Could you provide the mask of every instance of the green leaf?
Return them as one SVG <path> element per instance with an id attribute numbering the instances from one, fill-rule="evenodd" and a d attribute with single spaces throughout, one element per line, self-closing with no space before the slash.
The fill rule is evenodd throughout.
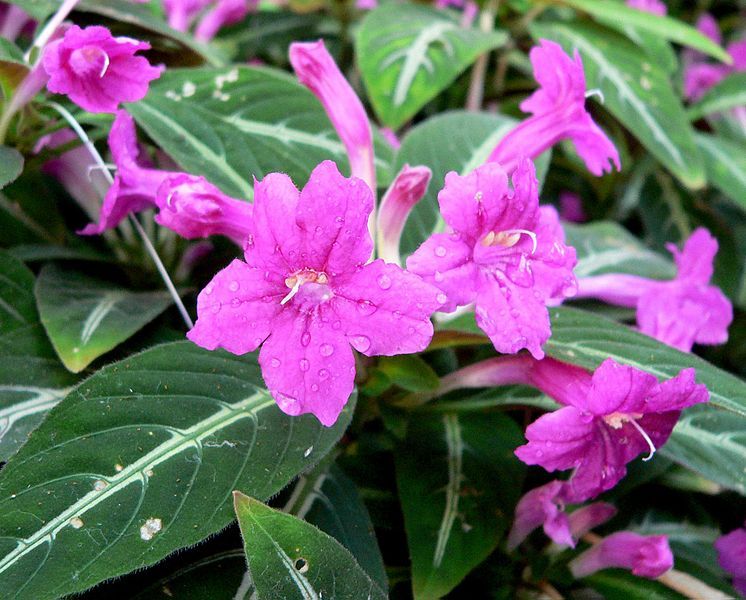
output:
<path id="1" fill-rule="evenodd" d="M 24 162 L 23 156 L 16 150 L 7 146 L 0 145 L 0 190 L 16 179 L 22 173 Z"/>
<path id="2" fill-rule="evenodd" d="M 360 566 L 382 591 L 388 590 L 388 582 L 382 557 L 378 545 L 369 514 L 359 495 L 355 485 L 336 464 L 323 464 L 329 460 L 329 456 L 311 472 L 300 477 L 292 495 L 292 503 L 282 509 L 307 521 L 333 537 L 352 553 Z"/>
<path id="3" fill-rule="evenodd" d="M 167 71 L 153 84 L 147 97 L 138 103 L 128 105 L 127 109 L 153 140 L 188 172 L 205 176 L 229 194 L 239 198 L 251 199 L 253 195 L 252 176 L 261 179 L 268 173 L 277 171 L 288 173 L 298 187 L 304 185 L 312 169 L 325 159 L 335 160 L 342 170 L 348 169 L 346 153 L 321 105 L 313 95 L 286 73 L 273 69 L 236 66 L 229 69 L 176 69 Z M 382 149 L 376 163 L 384 180 L 389 167 Z"/>
<path id="4" fill-rule="evenodd" d="M 433 390 L 438 388 L 440 381 L 438 376 L 432 368 L 418 355 L 411 354 L 380 358 L 378 368 L 391 382 L 405 390 L 415 392 Z"/>
<path id="5" fill-rule="evenodd" d="M 732 59 L 724 49 L 719 45 L 693 27 L 679 20 L 666 16 L 660 16 L 626 6 L 624 3 L 618 2 L 591 0 L 554 0 L 587 13 L 598 19 L 605 24 L 623 31 L 625 27 L 631 26 L 641 31 L 649 32 L 657 37 L 669 40 L 698 50 L 728 64 L 732 64 Z"/>
<path id="6" fill-rule="evenodd" d="M 445 175 L 452 170 L 464 175 L 483 164 L 505 134 L 518 122 L 514 119 L 503 115 L 460 111 L 452 111 L 438 115 L 419 124 L 407 133 L 396 156 L 395 171 L 399 171 L 404 164 L 428 166 L 432 171 L 433 176 L 426 194 L 411 212 L 404 229 L 400 245 L 403 258 L 412 253 L 433 233 L 443 225 L 437 201 L 437 194 L 443 188 Z M 536 160 L 538 173 L 545 172 L 551 155 L 548 151 Z"/>
<path id="7" fill-rule="evenodd" d="M 650 250 L 623 227 L 613 221 L 596 221 L 585 225 L 565 223 L 563 225 L 568 243 L 577 250 L 578 263 L 573 272 L 578 277 L 586 277 L 608 273 L 622 273 L 657 279 L 669 279 L 675 276 L 675 269 L 672 262 L 664 258 L 659 254 Z"/>
<path id="8" fill-rule="evenodd" d="M 42 21 L 58 9 L 62 2 L 62 0 L 8 0 L 9 3 L 20 7 L 31 16 L 38 21 Z"/>
<path id="9" fill-rule="evenodd" d="M 677 56 L 669 42 L 655 34 L 648 31 L 639 30 L 631 26 L 617 27 L 611 23 L 606 23 L 606 25 L 617 28 L 636 45 L 644 50 L 649 60 L 653 61 L 661 67 L 669 76 L 674 74 L 677 70 L 679 66 Z"/>
<path id="10" fill-rule="evenodd" d="M 617 569 L 609 569 L 600 571 L 588 577 L 582 579 L 582 582 L 600 593 L 605 600 L 684 600 L 685 597 L 660 583 L 656 581 L 634 576 L 630 573 Z"/>
<path id="11" fill-rule="evenodd" d="M 703 157 L 708 179 L 711 183 L 743 210 L 746 210 L 746 146 L 717 136 L 703 133 L 696 133 L 696 142 L 701 151 Z"/>
<path id="12" fill-rule="evenodd" d="M 522 487 L 524 469 L 512 452 L 524 440 L 521 431 L 514 421 L 498 413 L 444 414 L 420 413 L 410 420 L 406 439 L 395 453 L 397 480 L 412 564 L 413 593 L 416 599 L 437 598 L 446 594 L 493 551 L 512 520 L 513 511 Z"/>
<path id="13" fill-rule="evenodd" d="M 476 29 L 462 27 L 456 14 L 426 6 L 408 3 L 384 3 L 366 15 L 355 35 L 355 52 L 362 77 L 374 108 L 383 123 L 391 128 L 397 128 L 413 116 L 430 100 L 443 90 L 480 55 L 505 43 L 508 35 L 499 31 L 483 32 Z"/>
<path id="14" fill-rule="evenodd" d="M 705 177 L 702 159 L 695 144 L 692 130 L 681 102 L 674 92 L 666 73 L 656 64 L 652 64 L 634 44 L 605 30 L 579 23 L 553 23 L 532 24 L 531 33 L 535 39 L 545 38 L 559 42 L 569 53 L 576 48 L 582 57 L 588 88 L 600 88 L 605 99 L 604 106 L 632 132 L 647 149 L 688 187 L 695 189 L 704 186 Z"/>
<path id="15" fill-rule="evenodd" d="M 235 509 L 244 541 L 250 572 L 259 599 L 281 598 L 285 600 L 301 599 L 306 600 L 327 598 L 352 599 L 360 598 L 383 599 L 387 596 L 362 569 L 351 554 L 338 542 L 312 525 L 285 513 L 273 509 L 239 492 L 234 492 Z"/>
<path id="16" fill-rule="evenodd" d="M 33 293 L 34 276 L 22 263 L 4 252 L 0 252 L 0 462 L 8 460 L 26 440 L 27 436 L 42 420 L 45 414 L 67 394 L 76 379 L 60 366 L 39 321 Z"/>
<path id="17" fill-rule="evenodd" d="M 707 91 L 701 99 L 695 104 L 689 107 L 687 111 L 689 119 L 694 121 L 704 116 L 714 113 L 722 112 L 737 107 L 746 105 L 746 72 L 736 72 L 730 74 Z"/>
<path id="18" fill-rule="evenodd" d="M 79 270 L 74 270 L 51 263 L 42 269 L 36 282 L 35 293 L 42 323 L 60 359 L 69 370 L 76 373 L 81 371 L 93 361 L 126 340 L 165 310 L 173 301 L 168 292 L 133 292 L 110 280 L 91 276 Z"/>
<path id="19" fill-rule="evenodd" d="M 261 498 L 268 498 L 329 451 L 347 427 L 355 402 L 353 396 L 334 427 L 324 428 L 313 416 L 290 417 L 281 412 L 264 388 L 255 354 L 237 357 L 221 351 L 208 352 L 187 341 L 161 345 L 99 370 L 64 399 L 0 473 L 0 572 L 5 598 L 45 600 L 81 591 L 101 581 L 155 563 L 173 551 L 194 544 L 227 526 L 233 518 L 230 494 L 237 486 Z"/>

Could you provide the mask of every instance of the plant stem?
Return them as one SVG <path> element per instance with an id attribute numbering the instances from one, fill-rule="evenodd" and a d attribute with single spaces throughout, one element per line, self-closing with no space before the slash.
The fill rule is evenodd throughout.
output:
<path id="1" fill-rule="evenodd" d="M 486 52 L 478 57 L 472 69 L 471 78 L 467 98 L 466 109 L 473 112 L 480 111 L 484 92 L 484 82 L 488 64 L 489 52 Z M 479 18 L 479 27 L 481 31 L 488 32 L 494 30 L 495 19 L 498 7 L 498 0 L 489 0 Z"/>
<path id="2" fill-rule="evenodd" d="M 143 241 L 144 246 L 154 263 L 167 289 L 175 303 L 187 327 L 191 329 L 194 325 L 167 271 L 156 250 L 137 219 L 131 213 L 128 218 Z M 113 183 L 113 178 L 101 156 L 77 120 L 63 107 L 52 101 L 50 104 L 68 123 L 81 140 L 103 173 L 110 185 Z"/>

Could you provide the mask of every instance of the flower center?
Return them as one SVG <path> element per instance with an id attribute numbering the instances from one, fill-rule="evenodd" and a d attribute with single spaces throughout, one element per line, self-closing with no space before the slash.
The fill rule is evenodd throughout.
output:
<path id="1" fill-rule="evenodd" d="M 311 269 L 302 269 L 285 278 L 285 284 L 290 290 L 286 296 L 281 300 L 281 304 L 283 305 L 290 301 L 303 287 L 305 296 L 311 301 L 318 304 L 331 298 L 332 294 L 328 286 L 329 279 L 326 273 L 322 271 L 318 272 Z"/>
<path id="2" fill-rule="evenodd" d="M 110 63 L 110 59 L 107 53 L 102 49 L 96 46 L 85 46 L 74 51 L 70 58 L 70 62 L 73 69 L 80 75 L 88 75 L 95 72 L 99 78 L 103 78 L 109 67 Z"/>
<path id="3" fill-rule="evenodd" d="M 614 429 L 620 429 L 626 423 L 630 423 L 640 434 L 648 445 L 650 451 L 648 455 L 641 460 L 648 461 L 655 455 L 656 448 L 649 436 L 636 420 L 640 419 L 643 415 L 640 413 L 624 413 L 616 412 L 602 417 L 605 423 Z"/>
<path id="4" fill-rule="evenodd" d="M 523 229 L 512 229 L 500 231 L 491 231 L 480 240 L 483 246 L 501 246 L 507 248 L 513 247 L 519 242 L 521 234 L 529 236 L 532 241 L 532 250 L 531 254 L 535 254 L 537 247 L 537 241 L 536 234 L 531 231 Z"/>

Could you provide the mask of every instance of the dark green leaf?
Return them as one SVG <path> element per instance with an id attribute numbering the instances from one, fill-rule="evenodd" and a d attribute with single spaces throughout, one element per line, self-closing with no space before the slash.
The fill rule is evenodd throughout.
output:
<path id="1" fill-rule="evenodd" d="M 686 185 L 691 188 L 700 188 L 706 182 L 702 159 L 694 142 L 693 133 L 680 100 L 674 93 L 667 75 L 658 65 L 653 63 L 632 43 L 607 31 L 580 23 L 554 23 L 532 24 L 531 32 L 535 39 L 545 38 L 558 42 L 569 52 L 577 50 L 582 57 L 588 88 L 600 88 L 605 99 L 604 106 L 630 130 L 646 148 Z"/>
<path id="2" fill-rule="evenodd" d="M 391 382 L 405 390 L 413 392 L 425 391 L 437 389 L 439 384 L 439 379 L 435 371 L 418 355 L 409 354 L 390 357 L 381 357 L 378 367 Z"/>
<path id="3" fill-rule="evenodd" d="M 0 190 L 8 184 L 15 180 L 22 173 L 24 162 L 23 156 L 16 150 L 7 146 L 0 146 Z"/>
<path id="4" fill-rule="evenodd" d="M 685 597 L 660 583 L 655 581 L 637 577 L 627 572 L 615 569 L 609 569 L 598 572 L 582 580 L 582 582 L 599 592 L 605 600 L 684 600 Z"/>
<path id="5" fill-rule="evenodd" d="M 252 176 L 260 179 L 269 172 L 280 171 L 290 175 L 297 186 L 303 186 L 314 166 L 326 159 L 335 160 L 342 170 L 348 169 L 346 153 L 321 105 L 312 94 L 286 73 L 274 69 L 237 66 L 230 69 L 181 69 L 169 70 L 151 86 L 151 91 L 145 99 L 127 108 L 147 133 L 187 171 L 205 176 L 233 197 L 249 199 L 253 196 Z M 382 149 L 376 162 L 383 181 L 389 168 Z"/>
<path id="6" fill-rule="evenodd" d="M 746 72 L 737 72 L 729 75 L 707 91 L 699 101 L 688 109 L 688 116 L 693 121 L 710 114 L 725 111 L 737 107 L 746 105 Z"/>
<path id="7" fill-rule="evenodd" d="M 742 209 L 746 211 L 746 144 L 740 144 L 718 136 L 697 132 L 696 141 L 702 153 L 707 174 L 709 181 Z"/>
<path id="8" fill-rule="evenodd" d="M 498 413 L 443 414 L 421 413 L 410 419 L 406 440 L 395 452 L 397 479 L 412 563 L 413 592 L 416 599 L 437 598 L 446 594 L 491 553 L 510 524 L 514 507 L 521 490 L 524 469 L 512 452 L 523 440 L 519 427 L 510 419 Z"/>
<path id="9" fill-rule="evenodd" d="M 414 115 L 430 100 L 443 90 L 480 55 L 505 43 L 507 37 L 505 33 L 496 31 L 486 32 L 461 26 L 455 14 L 427 6 L 408 3 L 384 3 L 364 17 L 355 37 L 356 58 L 367 90 L 377 114 L 385 125 L 396 129 Z"/>
<path id="10" fill-rule="evenodd" d="M 126 340 L 165 310 L 173 302 L 168 292 L 133 292 L 110 280 L 90 276 L 82 271 L 65 268 L 53 263 L 42 268 L 36 283 L 35 292 L 41 320 L 56 351 L 65 366 L 72 372 L 79 372 L 97 358 Z"/>
<path id="11" fill-rule="evenodd" d="M 338 542 L 312 525 L 285 513 L 273 509 L 239 492 L 234 492 L 235 507 L 244 540 L 249 569 L 259 599 L 281 598 L 285 600 L 335 598 L 342 600 L 364 598 L 373 599 L 383 599 L 387 596 L 362 569 L 351 554 Z"/>
<path id="12" fill-rule="evenodd" d="M 80 591 L 106 579 L 150 565 L 176 550 L 193 544 L 224 528 L 232 519 L 231 493 L 237 486 L 265 499 L 275 494 L 296 475 L 320 459 L 336 443 L 349 422 L 355 402 L 353 397 L 335 425 L 325 429 L 313 416 L 290 417 L 281 412 L 263 386 L 255 353 L 240 358 L 221 351 L 208 352 L 187 341 L 161 345 L 98 371 L 63 400 L 0 473 L 0 570 L 5 598 L 45 600 Z"/>

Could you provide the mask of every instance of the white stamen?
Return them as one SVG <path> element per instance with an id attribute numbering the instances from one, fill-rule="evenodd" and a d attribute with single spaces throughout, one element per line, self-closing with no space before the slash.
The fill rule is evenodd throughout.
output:
<path id="1" fill-rule="evenodd" d="M 110 60 L 108 54 L 105 52 L 103 52 L 104 58 L 104 64 L 101 71 L 99 75 L 100 78 L 103 78 L 107 71 L 110 64 Z"/>
<path id="2" fill-rule="evenodd" d="M 601 104 L 605 104 L 605 98 L 603 93 L 599 88 L 594 88 L 586 91 L 585 96 L 586 99 L 596 96 Z"/>
<path id="3" fill-rule="evenodd" d="M 532 241 L 532 249 L 531 254 L 534 254 L 536 252 L 538 245 L 537 238 L 535 233 L 531 231 L 523 229 L 514 229 L 510 230 L 507 230 L 500 233 L 513 234 L 515 233 L 528 235 Z"/>
<path id="4" fill-rule="evenodd" d="M 285 305 L 299 290 L 302 283 L 301 278 L 298 278 L 288 294 L 281 300 L 280 304 Z"/>
<path id="5" fill-rule="evenodd" d="M 109 163 L 105 163 L 107 164 L 99 165 L 97 164 L 89 165 L 87 169 L 87 177 L 90 182 L 91 180 L 91 176 L 94 171 L 107 171 L 116 170 L 116 165 Z"/>
<path id="6" fill-rule="evenodd" d="M 635 419 L 630 419 L 628 422 L 632 424 L 638 431 L 642 436 L 647 443 L 650 449 L 650 452 L 648 456 L 642 459 L 642 460 L 646 462 L 652 459 L 657 449 L 654 445 L 651 439 L 641 426 L 639 425 Z"/>

